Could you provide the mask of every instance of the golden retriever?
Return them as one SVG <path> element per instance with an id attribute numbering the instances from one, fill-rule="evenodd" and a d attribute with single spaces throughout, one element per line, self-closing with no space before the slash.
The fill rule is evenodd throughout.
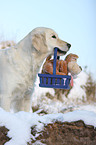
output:
<path id="1" fill-rule="evenodd" d="M 54 52 L 54 47 L 58 47 L 58 55 L 64 55 L 68 51 L 71 46 L 70 44 L 60 39 L 59 38 L 56 32 L 55 33 L 52 29 L 41 27 L 40 28 L 36 28 L 32 31 L 23 39 L 17 44 L 13 47 L 6 49 L 1 49 L 0 52 L 0 106 L 7 111 L 10 111 L 11 108 L 15 109 L 14 110 L 14 112 L 23 111 L 29 112 L 29 111 L 31 108 L 31 100 L 32 92 L 34 87 L 34 83 L 36 78 L 36 76 L 40 68 L 42 63 L 44 60 L 48 55 L 52 55 Z"/>

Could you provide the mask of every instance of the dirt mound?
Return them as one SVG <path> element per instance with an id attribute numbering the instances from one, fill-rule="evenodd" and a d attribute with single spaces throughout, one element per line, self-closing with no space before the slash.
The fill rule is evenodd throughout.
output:
<path id="1" fill-rule="evenodd" d="M 0 128 L 0 145 L 2 145 L 6 142 L 10 140 L 10 139 L 11 138 L 7 137 L 7 133 L 9 130 L 3 126 L 1 127 Z"/>
<path id="2" fill-rule="evenodd" d="M 38 137 L 33 141 L 32 139 L 31 143 L 28 143 L 28 145 L 32 145 L 33 144 L 38 145 L 34 143 L 37 141 L 39 141 L 45 144 L 50 145 L 82 145 L 80 144 L 85 145 L 96 145 L 96 128 L 93 128 L 95 127 L 89 125 L 85 125 L 85 123 L 81 120 L 78 121 L 69 123 L 67 122 L 61 123 L 63 122 L 56 122 L 53 124 L 47 124 L 49 125 L 45 126 L 44 131 L 42 131 Z M 5 127 L 0 127 L 0 145 L 2 145 L 9 140 L 11 139 L 7 137 L 8 128 L 7 130 Z M 35 127 L 32 127 L 31 130 L 32 135 L 35 136 L 37 132 L 36 133 Z"/>
<path id="3" fill-rule="evenodd" d="M 81 121 L 72 122 L 70 123 L 66 122 L 62 123 L 60 122 L 56 122 L 53 124 L 48 124 L 47 127 L 46 125 L 44 130 L 36 139 L 36 140 L 40 140 L 41 142 L 46 144 L 49 145 L 82 145 L 80 144 L 85 145 L 96 145 L 96 128 L 95 130 L 93 126 L 91 126 L 85 125 L 83 121 L 79 120 Z"/>

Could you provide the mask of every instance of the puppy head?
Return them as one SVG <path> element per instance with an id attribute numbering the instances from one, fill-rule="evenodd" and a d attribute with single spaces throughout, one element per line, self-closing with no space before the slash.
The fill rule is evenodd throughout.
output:
<path id="1" fill-rule="evenodd" d="M 70 53 L 70 54 L 66 56 L 65 60 L 67 63 L 68 64 L 70 62 L 77 62 L 77 59 L 80 57 L 78 55 Z"/>
<path id="2" fill-rule="evenodd" d="M 62 55 L 66 54 L 69 49 L 70 49 L 71 45 L 68 43 L 60 39 L 59 38 L 56 32 L 51 29 L 47 28 L 44 28 L 40 27 L 42 28 L 37 28 L 32 31 L 32 44 L 36 49 L 37 50 L 42 52 L 43 53 L 53 54 L 54 52 L 54 48 L 57 47 L 58 47 L 58 50 L 57 55 Z"/>
<path id="3" fill-rule="evenodd" d="M 77 63 L 77 59 L 79 58 L 78 55 L 74 54 L 70 53 L 72 54 L 67 55 L 65 59 L 65 60 L 67 63 L 68 67 L 68 71 L 74 76 L 78 75 L 82 70 L 82 69 Z"/>
<path id="4" fill-rule="evenodd" d="M 76 62 L 72 61 L 68 63 L 68 72 L 69 72 L 73 75 L 71 76 L 75 76 L 75 78 L 77 74 L 78 75 L 82 70 L 82 69 Z"/>

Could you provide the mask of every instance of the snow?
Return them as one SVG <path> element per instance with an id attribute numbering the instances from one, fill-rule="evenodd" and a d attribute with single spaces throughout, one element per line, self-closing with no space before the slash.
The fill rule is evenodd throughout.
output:
<path id="1" fill-rule="evenodd" d="M 36 138 L 44 128 L 44 125 L 46 125 L 50 123 L 54 123 L 56 121 L 67 122 L 65 121 L 70 122 L 74 121 L 83 120 L 85 124 L 94 126 L 95 129 L 96 125 L 96 104 L 85 104 L 81 105 L 82 100 L 83 101 L 86 101 L 86 93 L 83 87 L 82 89 L 82 86 L 86 84 L 88 77 L 88 75 L 82 71 L 74 81 L 74 85 L 72 89 L 70 91 L 67 97 L 63 94 L 60 96 L 58 97 L 61 97 L 61 100 L 56 98 L 55 92 L 54 89 L 44 88 L 40 88 L 38 84 L 39 84 L 39 79 L 37 78 L 36 84 L 33 95 L 32 96 L 32 105 L 33 107 L 37 107 L 40 110 L 38 110 L 34 113 L 29 113 L 21 111 L 22 112 L 15 113 L 11 113 L 7 112 L 0 108 L 0 126 L 4 126 L 9 129 L 8 133 L 8 137 L 12 138 L 11 139 L 11 140 L 4 144 L 7 145 L 26 145 L 28 141 L 29 142 L 32 140 L 30 139 L 36 140 Z M 35 127 L 37 132 L 36 135 L 32 135 L 31 132 L 31 127 Z M 48 113 L 50 113 L 49 114 L 41 116 L 42 115 L 38 115 L 42 110 Z M 50 93 L 51 94 L 51 98 L 46 96 L 46 93 Z M 37 144 L 42 144 L 38 141 L 36 141 Z M 74 112 L 69 112 L 72 111 Z"/>
<path id="2" fill-rule="evenodd" d="M 75 107 L 74 110 L 82 110 L 91 111 L 95 113 L 96 113 L 96 103 L 92 104 L 94 103 L 90 104 L 83 104 Z"/>
<path id="3" fill-rule="evenodd" d="M 82 71 L 74 81 L 74 85 L 69 94 L 68 97 L 70 99 L 73 101 L 75 98 L 75 101 L 78 97 L 78 100 L 82 100 L 82 98 L 86 100 L 86 95 L 85 91 L 81 86 L 85 85 L 87 81 L 88 77 L 87 74 Z"/>
<path id="4" fill-rule="evenodd" d="M 70 91 L 67 97 L 66 98 L 65 94 L 61 94 L 63 95 L 58 97 L 61 99 L 57 99 L 55 93 L 54 89 L 46 88 L 40 88 L 39 85 L 39 80 L 37 76 L 36 86 L 34 90 L 34 92 L 32 96 L 32 106 L 35 107 L 39 107 L 39 109 L 43 109 L 45 112 L 50 113 L 57 113 L 64 112 L 62 111 L 67 109 L 65 108 L 71 108 L 77 105 L 78 104 L 83 103 L 81 102 L 86 101 L 86 93 L 83 87 L 82 89 L 82 86 L 86 84 L 88 77 L 88 75 L 84 72 L 83 71 L 77 76 L 78 77 L 74 79 L 74 85 L 72 89 Z M 46 96 L 46 93 L 50 93 L 52 97 L 51 98 L 51 99 Z"/>
<path id="5" fill-rule="evenodd" d="M 21 111 L 22 112 L 14 113 L 14 114 L 7 112 L 0 108 L 0 126 L 4 126 L 9 129 L 8 136 L 13 139 L 4 144 L 7 145 L 26 145 L 28 141 L 29 143 L 31 138 L 34 140 L 44 128 L 44 125 L 55 122 L 55 121 L 59 121 L 63 122 L 67 121 L 70 122 L 74 121 L 83 120 L 85 124 L 89 125 L 93 125 L 95 129 L 96 125 L 96 113 L 91 111 L 78 110 L 71 112 L 66 113 L 64 114 L 60 113 L 54 114 L 49 114 L 41 116 L 36 113 L 29 113 Z M 37 133 L 35 136 L 31 135 L 31 129 L 32 125 L 34 127 L 35 125 Z"/>

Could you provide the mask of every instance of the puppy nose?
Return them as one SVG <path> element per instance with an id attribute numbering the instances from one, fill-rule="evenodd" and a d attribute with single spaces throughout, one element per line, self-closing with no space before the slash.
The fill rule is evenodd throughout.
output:
<path id="1" fill-rule="evenodd" d="M 68 49 L 70 49 L 71 45 L 72 44 L 67 43 Z"/>
<path id="2" fill-rule="evenodd" d="M 60 58 L 60 56 L 57 56 L 58 61 Z"/>
<path id="3" fill-rule="evenodd" d="M 80 65 L 79 67 L 81 70 L 82 72 L 82 67 Z"/>

